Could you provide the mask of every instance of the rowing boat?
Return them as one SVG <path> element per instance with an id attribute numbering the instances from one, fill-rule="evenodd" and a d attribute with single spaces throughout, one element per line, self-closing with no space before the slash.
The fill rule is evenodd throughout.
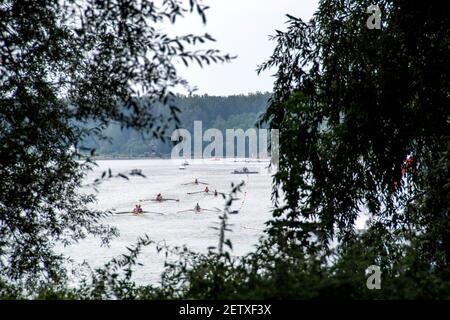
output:
<path id="1" fill-rule="evenodd" d="M 191 195 L 201 193 L 207 193 L 209 192 L 205 192 L 203 189 L 202 191 L 192 192 L 187 192 L 188 195 Z"/>
<path id="2" fill-rule="evenodd" d="M 243 167 L 241 170 L 237 170 L 237 169 L 230 173 L 235 174 L 257 174 L 260 172 L 254 171 L 250 171 L 247 167 Z"/>
<path id="3" fill-rule="evenodd" d="M 139 213 L 135 213 L 132 211 L 120 211 L 116 212 L 113 208 L 113 210 L 111 210 L 114 214 L 118 215 L 123 214 L 129 214 L 137 216 L 141 215 L 145 213 L 151 214 L 155 214 L 166 215 L 166 214 L 161 212 L 145 211 L 145 210 Z"/>
<path id="4" fill-rule="evenodd" d="M 208 183 L 198 181 L 196 182 L 183 183 L 182 185 L 197 185 L 199 184 L 208 185 Z"/>
<path id="5" fill-rule="evenodd" d="M 160 200 L 152 198 L 153 199 L 142 199 L 139 201 L 143 202 L 148 201 L 157 202 L 174 201 L 178 202 L 181 200 L 177 199 L 169 198 L 164 198 Z"/>
<path id="6" fill-rule="evenodd" d="M 231 172 L 231 174 L 257 174 L 260 172 L 256 171 L 247 171 L 237 170 L 233 170 L 235 171 Z"/>
<path id="7" fill-rule="evenodd" d="M 191 211 L 195 213 L 199 213 L 204 211 L 215 212 L 221 212 L 221 210 L 215 209 L 217 210 L 209 209 L 205 209 L 201 208 L 200 210 L 192 209 L 190 209 L 178 211 L 176 212 L 179 213 L 189 212 Z"/>

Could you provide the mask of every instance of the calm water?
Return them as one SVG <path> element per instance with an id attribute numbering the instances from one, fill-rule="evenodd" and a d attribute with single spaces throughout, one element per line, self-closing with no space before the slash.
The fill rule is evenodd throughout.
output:
<path id="1" fill-rule="evenodd" d="M 185 170 L 179 170 L 182 160 L 106 160 L 98 161 L 99 167 L 89 174 L 87 183 L 100 176 L 102 171 L 109 168 L 115 173 L 121 172 L 125 173 L 136 168 L 140 168 L 147 178 L 131 177 L 128 181 L 120 178 L 109 180 L 100 185 L 97 195 L 98 201 L 95 206 L 100 209 L 115 209 L 119 211 L 129 211 L 141 199 L 154 198 L 160 191 L 165 198 L 177 198 L 180 202 L 142 202 L 143 210 L 162 213 L 163 214 L 149 213 L 139 216 L 128 214 L 115 215 L 105 219 L 105 223 L 118 227 L 121 236 L 114 240 L 110 247 L 101 247 L 98 239 L 88 238 L 77 244 L 61 250 L 77 262 L 87 261 L 92 267 L 100 266 L 113 257 L 126 252 L 126 247 L 134 243 L 138 237 L 146 234 L 155 241 L 164 241 L 171 246 L 187 245 L 192 250 L 205 252 L 209 246 L 218 245 L 218 231 L 211 228 L 219 224 L 218 213 L 208 212 L 197 214 L 193 212 L 176 213 L 181 210 L 190 209 L 198 202 L 203 209 L 224 208 L 224 200 L 220 197 L 215 197 L 203 194 L 188 195 L 187 192 L 203 191 L 205 185 L 182 185 L 198 179 L 208 183 L 211 190 L 216 189 L 220 192 L 229 192 L 231 182 L 237 183 L 243 180 L 247 183 L 242 190 L 239 200 L 234 203 L 233 209 L 242 209 L 238 215 L 229 215 L 232 231 L 228 235 L 232 242 L 234 255 L 242 255 L 252 250 L 263 232 L 264 224 L 271 216 L 271 174 L 264 168 L 269 163 L 265 162 L 246 163 L 229 160 L 201 160 L 191 161 Z M 158 254 L 153 246 L 143 252 L 140 262 L 145 266 L 136 269 L 135 278 L 140 283 L 157 282 L 165 259 L 164 254 Z M 232 171 L 244 165 L 261 173 L 252 175 L 232 175 Z M 86 188 L 82 192 L 95 192 L 91 189 Z"/>

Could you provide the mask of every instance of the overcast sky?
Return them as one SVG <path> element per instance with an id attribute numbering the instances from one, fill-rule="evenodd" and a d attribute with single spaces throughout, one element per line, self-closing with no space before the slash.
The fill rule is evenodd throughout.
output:
<path id="1" fill-rule="evenodd" d="M 202 69 L 196 66 L 185 68 L 180 64 L 180 74 L 189 81 L 192 86 L 198 87 L 197 94 L 226 95 L 263 91 L 271 91 L 273 86 L 273 78 L 270 71 L 258 76 L 255 71 L 257 66 L 269 58 L 274 48 L 274 43 L 268 40 L 269 35 L 273 35 L 275 29 L 286 30 L 286 13 L 308 21 L 317 8 L 318 0 L 204 0 L 203 3 L 211 7 L 207 11 L 207 24 L 203 25 L 199 17 L 189 17 L 183 21 L 177 22 L 173 30 L 179 34 L 188 33 L 202 34 L 206 32 L 212 35 L 218 42 L 208 44 L 209 48 L 216 48 L 238 57 L 230 63 L 208 66 Z"/>

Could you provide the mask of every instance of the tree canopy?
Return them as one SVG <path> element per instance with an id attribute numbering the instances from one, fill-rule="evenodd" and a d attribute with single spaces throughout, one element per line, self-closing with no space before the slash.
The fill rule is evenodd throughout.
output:
<path id="1" fill-rule="evenodd" d="M 157 244 L 155 248 L 177 255 L 179 260 L 166 263 L 160 287 L 136 285 L 131 278 L 132 269 L 143 246 L 155 244 L 145 236 L 124 255 L 95 270 L 75 289 L 51 286 L 63 277 L 63 259 L 52 250 L 56 241 L 69 244 L 90 234 L 99 235 L 106 242 L 118 232 L 98 222 L 108 213 L 87 209 L 94 197 L 77 193 L 91 160 L 75 161 L 82 156 L 72 149 L 89 135 L 104 138 L 104 131 L 112 121 L 158 138 L 180 121 L 172 88 L 187 83 L 177 75 L 173 62 L 177 59 L 184 62 L 228 61 L 231 57 L 212 50 L 188 52 L 187 45 L 212 39 L 209 35 L 170 37 L 158 31 L 155 25 L 164 21 L 174 22 L 187 12 L 195 11 L 204 19 L 204 6 L 192 0 L 187 6 L 176 0 L 164 0 L 159 4 L 142 1 L 10 1 L 0 3 L 0 261 L 0 295 L 18 297 L 26 294 L 15 286 L 23 282 L 39 286 L 26 286 L 40 297 L 85 298 L 187 298 L 191 299 L 244 298 L 449 298 L 450 288 L 450 85 L 450 17 L 445 3 L 380 0 L 377 4 L 382 12 L 380 29 L 367 27 L 369 0 L 321 0 L 313 18 L 308 23 L 288 14 L 287 31 L 276 31 L 274 53 L 257 71 L 275 69 L 275 84 L 267 108 L 259 121 L 280 130 L 278 171 L 274 174 L 273 197 L 275 208 L 266 233 L 254 251 L 243 257 L 232 257 L 232 242 L 227 238 L 229 209 L 242 185 L 234 185 L 220 217 L 218 250 L 212 249 L 205 254 L 193 252 L 184 247 L 168 249 Z M 370 290 L 365 287 L 365 269 L 371 265 L 380 266 L 383 275 L 382 290 Z M 186 120 L 190 122 L 197 112 L 214 109 L 214 99 L 193 97 Z M 220 109 L 220 116 L 213 122 L 222 125 L 225 116 L 229 124 L 245 120 Z M 356 220 L 362 214 L 369 216 L 365 230 L 356 230 Z"/>
<path id="2" fill-rule="evenodd" d="M 104 137 L 102 131 L 111 121 L 158 137 L 164 136 L 167 125 L 178 120 L 178 109 L 175 104 L 173 90 L 179 86 L 189 91 L 188 83 L 179 76 L 175 66 L 177 62 L 205 64 L 211 62 L 228 61 L 232 58 L 213 49 L 195 50 L 195 44 L 214 40 L 209 34 L 168 36 L 159 26 L 176 22 L 187 14 L 198 14 L 204 23 L 206 6 L 193 0 L 187 3 L 179 0 L 147 1 L 88 0 L 46 1 L 11 0 L 0 2 L 0 141 L 0 276 L 18 283 L 36 283 L 40 281 L 55 281 L 62 276 L 63 258 L 54 253 L 53 247 L 57 241 L 66 244 L 84 237 L 89 234 L 99 235 L 105 243 L 118 233 L 116 229 L 100 224 L 100 219 L 108 213 L 88 209 L 88 205 L 95 197 L 76 192 L 91 161 L 79 157 L 80 143 L 88 136 Z M 167 117 L 153 111 L 157 103 L 169 109 Z M 88 122 L 99 124 L 94 127 L 82 126 Z"/>
<path id="3" fill-rule="evenodd" d="M 365 25 L 369 15 L 366 10 L 372 3 L 368 1 L 346 1 L 322 0 L 313 18 L 308 23 L 289 15 L 288 30 L 284 32 L 278 31 L 274 37 L 276 47 L 270 59 L 260 67 L 259 72 L 274 66 L 277 70 L 273 97 L 263 118 L 280 131 L 280 166 L 275 178 L 274 199 L 280 199 L 279 186 L 287 200 L 275 210 L 272 231 L 297 240 L 313 253 L 328 247 L 336 240 L 345 248 L 356 239 L 355 221 L 362 211 L 370 216 L 367 232 L 379 247 L 377 260 L 386 267 L 390 266 L 395 252 L 382 252 L 391 244 L 409 245 L 416 250 L 414 256 L 431 269 L 450 270 L 450 217 L 449 213 L 450 193 L 449 185 L 450 79 L 449 61 L 450 53 L 450 21 L 443 4 L 415 3 L 408 1 L 377 1 L 382 13 L 381 29 L 370 29 Z"/>
<path id="4" fill-rule="evenodd" d="M 255 93 L 246 95 L 219 96 L 199 95 L 184 96 L 176 95 L 174 102 L 180 110 L 178 124 L 173 122 L 166 131 L 169 137 L 163 140 L 130 128 L 121 128 L 121 124 L 113 123 L 103 130 L 105 136 L 110 139 L 106 140 L 90 137 L 84 141 L 83 146 L 95 148 L 97 154 L 101 157 L 166 157 L 170 154 L 174 144 L 170 139 L 170 135 L 177 126 L 186 129 L 193 134 L 193 127 L 194 121 L 201 121 L 204 131 L 210 128 L 220 129 L 225 137 L 225 129 L 241 128 L 246 129 L 254 127 L 258 117 L 264 112 L 270 93 Z M 170 118 L 170 111 L 165 106 L 159 105 L 154 107 L 157 113 Z M 86 126 L 96 126 L 92 123 Z"/>

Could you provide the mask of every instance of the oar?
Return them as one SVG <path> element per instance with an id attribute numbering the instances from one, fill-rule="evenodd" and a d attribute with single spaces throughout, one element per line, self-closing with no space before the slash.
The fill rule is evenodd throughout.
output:
<path id="1" fill-rule="evenodd" d="M 203 211 L 217 212 L 221 212 L 221 210 L 217 210 L 216 208 L 216 210 L 208 209 L 200 209 Z"/>
<path id="2" fill-rule="evenodd" d="M 197 183 L 193 182 L 185 183 L 181 185 L 189 185 L 194 184 L 192 185 L 201 184 L 208 185 L 208 183 L 198 181 Z"/>
<path id="3" fill-rule="evenodd" d="M 144 213 L 151 213 L 155 214 L 166 215 L 165 213 L 160 212 L 146 211 L 141 212 Z"/>
<path id="4" fill-rule="evenodd" d="M 131 211 L 122 211 L 118 212 L 114 212 L 114 214 L 121 214 L 134 213 Z M 113 208 L 111 211 L 115 211 Z"/>
<path id="5" fill-rule="evenodd" d="M 177 211 L 177 213 L 187 212 L 191 211 L 195 211 L 192 209 L 189 209 L 185 210 Z"/>
<path id="6" fill-rule="evenodd" d="M 179 202 L 180 200 L 179 199 L 169 198 L 164 198 L 163 201 L 175 201 Z"/>
<path id="7" fill-rule="evenodd" d="M 209 191 L 206 195 L 216 196 L 214 193 L 215 192 Z M 217 196 L 219 195 L 227 196 L 225 195 L 227 194 L 220 192 L 219 192 L 218 191 Z M 235 198 L 232 200 L 240 200 L 240 198 Z"/>
<path id="8" fill-rule="evenodd" d="M 156 202 L 162 202 L 162 200 L 157 200 L 153 198 L 149 199 L 141 199 L 138 201 L 143 202 L 151 201 Z"/>
<path id="9" fill-rule="evenodd" d="M 198 191 L 196 192 L 188 192 L 187 194 L 189 195 L 201 193 L 202 193 L 206 191 Z"/>
<path id="10" fill-rule="evenodd" d="M 138 201 L 142 202 L 147 201 L 151 201 L 155 199 L 153 198 L 149 198 L 151 199 L 141 199 Z"/>

